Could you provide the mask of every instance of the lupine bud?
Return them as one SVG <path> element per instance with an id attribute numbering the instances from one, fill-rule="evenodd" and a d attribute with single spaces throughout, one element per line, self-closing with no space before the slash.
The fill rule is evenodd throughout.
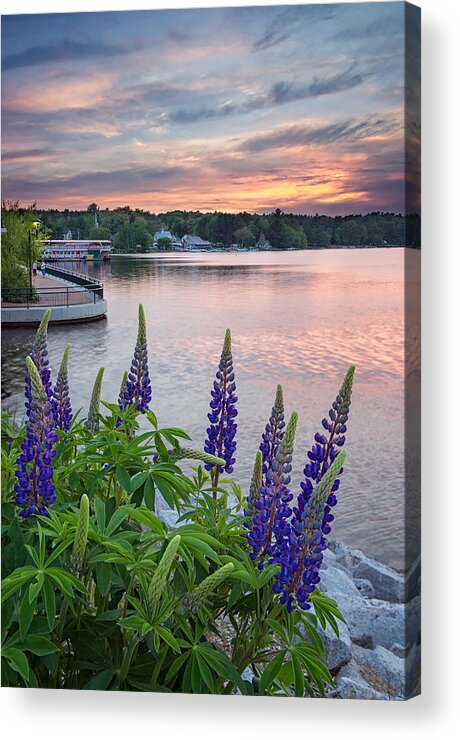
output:
<path id="1" fill-rule="evenodd" d="M 263 469 L 263 457 L 262 453 L 259 449 L 256 454 L 252 476 L 250 486 L 249 494 L 247 498 L 247 509 L 245 509 L 245 516 L 254 516 L 255 512 L 255 502 L 259 500 L 261 492 Z"/>
<path id="2" fill-rule="evenodd" d="M 152 393 L 148 367 L 147 341 L 146 334 L 146 323 L 143 305 L 139 303 L 138 314 L 138 331 L 133 360 L 126 381 L 126 385 L 122 400 L 120 391 L 120 406 L 122 410 L 132 404 L 136 404 L 137 410 L 143 413 L 147 410 L 152 397 Z"/>
<path id="3" fill-rule="evenodd" d="M 89 409 L 88 416 L 86 423 L 87 428 L 94 432 L 99 431 L 99 417 L 100 399 L 103 375 L 105 369 L 101 367 L 98 371 L 93 388 Z"/>
<path id="4" fill-rule="evenodd" d="M 125 405 L 125 394 L 127 386 L 128 372 L 129 371 L 124 371 L 120 388 L 118 400 L 118 405 L 119 405 L 121 409 L 123 409 Z"/>
<path id="5" fill-rule="evenodd" d="M 148 593 L 148 605 L 151 611 L 154 611 L 161 598 L 166 585 L 168 576 L 181 541 L 180 535 L 176 535 L 170 541 L 155 571 L 149 586 Z"/>
<path id="6" fill-rule="evenodd" d="M 237 414 L 236 403 L 238 399 L 235 393 L 236 388 L 231 347 L 231 331 L 226 329 L 223 347 L 218 369 L 211 393 L 211 400 L 210 404 L 211 412 L 207 414 L 210 424 L 207 430 L 207 437 L 204 448 L 205 452 L 225 459 L 225 465 L 216 468 L 216 483 L 221 472 L 232 473 L 235 461 L 236 443 L 235 439 L 237 428 L 235 420 Z M 207 470 L 211 470 L 215 465 L 208 462 L 205 466 Z"/>
<path id="7" fill-rule="evenodd" d="M 224 465 L 226 460 L 202 451 L 195 450 L 190 448 L 179 448 L 171 451 L 170 456 L 173 461 L 183 459 L 187 459 L 198 460 L 205 463 L 210 464 L 213 466 L 218 465 Z"/>
<path id="8" fill-rule="evenodd" d="M 27 357 L 26 361 L 28 372 L 28 377 L 30 400 L 25 437 L 21 445 L 21 453 L 16 462 L 17 466 L 15 473 L 17 481 L 14 487 L 16 495 L 16 503 L 22 508 L 21 517 L 27 517 L 33 514 L 48 515 L 47 506 L 51 505 L 56 499 L 53 481 L 53 469 L 52 460 L 56 453 L 53 446 L 57 440 L 57 436 L 54 430 L 53 418 L 49 399 L 42 382 L 40 374 L 31 357 Z"/>
<path id="9" fill-rule="evenodd" d="M 53 392 L 52 408 L 55 427 L 62 430 L 67 431 L 71 424 L 73 416 L 69 393 L 68 378 L 68 359 L 71 345 L 69 343 L 65 348 L 56 383 Z"/>
<path id="10" fill-rule="evenodd" d="M 46 395 L 50 401 L 52 400 L 51 373 L 49 366 L 47 343 L 47 332 L 49 321 L 51 314 L 51 309 L 47 309 L 44 313 L 35 337 L 30 356 L 39 373 L 44 390 Z M 30 408 L 32 401 L 32 394 L 30 378 L 29 374 L 26 374 L 25 381 L 25 394 L 26 400 L 25 404 L 27 417 L 30 417 Z"/>
<path id="11" fill-rule="evenodd" d="M 89 499 L 87 495 L 83 494 L 80 501 L 80 508 L 79 515 L 71 559 L 73 565 L 79 568 L 84 563 L 87 543 L 89 523 Z"/>
<path id="12" fill-rule="evenodd" d="M 204 579 L 191 594 L 189 599 L 190 609 L 193 611 L 197 611 L 203 606 L 207 599 L 218 587 L 221 583 L 227 579 L 234 569 L 234 566 L 231 562 L 226 564 Z"/>

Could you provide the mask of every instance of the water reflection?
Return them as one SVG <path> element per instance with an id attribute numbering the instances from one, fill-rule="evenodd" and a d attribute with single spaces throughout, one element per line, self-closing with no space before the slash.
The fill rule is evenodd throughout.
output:
<path id="1" fill-rule="evenodd" d="M 239 414 L 237 479 L 246 486 L 259 436 L 270 410 L 277 382 L 284 384 L 288 410 L 298 409 L 300 416 L 297 447 L 294 459 L 294 480 L 300 479 L 305 452 L 350 363 L 358 365 L 349 431 L 349 455 L 333 534 L 400 568 L 403 562 L 404 465 L 403 467 L 404 250 L 330 250 L 317 252 L 172 255 L 128 259 L 114 258 L 111 263 L 84 266 L 90 274 L 104 281 L 109 310 L 107 320 L 80 326 L 50 327 L 49 347 L 52 366 L 57 367 L 66 342 L 72 343 L 71 386 L 75 406 L 87 407 L 92 383 L 99 366 L 105 366 L 103 397 L 116 400 L 123 371 L 129 363 L 135 338 L 137 302 L 144 302 L 149 328 L 149 353 L 154 389 L 153 405 L 161 423 L 184 426 L 199 447 L 203 443 L 209 391 L 226 326 L 232 327 L 239 402 Z M 25 355 L 33 343 L 33 330 L 4 330 L 2 363 L 4 403 L 9 409 L 21 405 Z"/>

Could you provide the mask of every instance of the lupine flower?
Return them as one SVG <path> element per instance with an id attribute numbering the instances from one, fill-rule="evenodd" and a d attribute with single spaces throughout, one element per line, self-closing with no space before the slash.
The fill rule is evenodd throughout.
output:
<path id="1" fill-rule="evenodd" d="M 58 438 L 54 429 L 53 417 L 50 402 L 44 388 L 38 370 L 30 356 L 26 360 L 30 382 L 31 398 L 26 429 L 26 435 L 21 446 L 22 453 L 17 460 L 18 469 L 16 471 L 17 482 L 14 487 L 16 494 L 16 502 L 22 509 L 20 515 L 25 518 L 33 514 L 48 516 L 47 507 L 53 504 L 56 499 L 55 488 L 53 481 L 53 467 L 52 460 L 56 453 L 54 446 Z"/>
<path id="2" fill-rule="evenodd" d="M 207 414 L 210 424 L 207 430 L 207 437 L 204 448 L 205 452 L 225 459 L 225 466 L 215 466 L 214 485 L 216 486 L 221 472 L 232 473 L 235 461 L 236 443 L 235 439 L 237 428 L 235 418 L 238 414 L 236 407 L 237 397 L 235 393 L 236 387 L 234 376 L 231 346 L 231 333 L 228 328 L 225 333 L 223 348 L 218 369 L 211 393 L 211 400 L 210 404 L 211 412 Z M 214 466 L 206 463 L 205 468 L 211 471 Z"/>
<path id="3" fill-rule="evenodd" d="M 146 334 L 146 323 L 143 305 L 139 303 L 138 318 L 138 331 L 133 360 L 128 375 L 124 392 L 124 398 L 121 407 L 123 409 L 132 404 L 136 404 L 137 410 L 143 413 L 147 410 L 152 397 L 152 393 L 148 367 L 147 343 Z"/>
<path id="4" fill-rule="evenodd" d="M 93 387 L 89 409 L 88 416 L 85 424 L 87 428 L 94 432 L 99 432 L 99 418 L 100 398 L 104 368 L 100 368 L 97 374 L 95 382 Z"/>
<path id="5" fill-rule="evenodd" d="M 305 506 L 308 502 L 314 483 L 318 484 L 338 453 L 338 449 L 344 445 L 350 406 L 355 367 L 351 366 L 347 372 L 340 390 L 329 412 L 329 418 L 322 419 L 322 425 L 325 433 L 315 433 L 315 443 L 312 448 L 307 454 L 308 460 L 304 469 L 305 481 L 301 483 L 302 491 L 298 498 L 297 505 L 294 509 L 294 516 L 301 517 Z M 341 483 L 338 476 L 332 486 L 325 508 L 322 529 L 324 535 L 329 534 L 334 517 L 331 513 L 331 508 L 335 506 L 337 502 L 336 494 Z"/>
<path id="6" fill-rule="evenodd" d="M 187 459 L 198 460 L 207 464 L 216 465 L 222 465 L 226 462 L 223 459 L 205 452 L 188 448 L 179 447 L 174 449 L 170 452 L 170 458 L 174 461 L 182 459 Z"/>
<path id="7" fill-rule="evenodd" d="M 322 563 L 325 546 L 322 531 L 325 507 L 334 481 L 341 472 L 346 453 L 343 449 L 337 455 L 316 487 L 312 490 L 308 502 L 300 516 L 293 516 L 289 524 L 285 519 L 279 528 L 274 557 L 269 561 L 280 565 L 273 590 L 280 595 L 280 602 L 286 606 L 288 612 L 292 612 L 295 602 L 303 611 L 311 607 L 310 598 L 320 580 L 319 571 Z"/>
<path id="8" fill-rule="evenodd" d="M 70 427 L 73 416 L 69 393 L 68 376 L 68 360 L 70 349 L 70 344 L 68 344 L 65 349 L 55 385 L 53 391 L 52 408 L 55 428 L 67 431 Z"/>
<path id="9" fill-rule="evenodd" d="M 263 459 L 263 472 L 265 476 L 270 467 L 272 462 L 275 459 L 277 451 L 283 437 L 285 424 L 284 417 L 284 412 L 283 391 L 281 385 L 278 384 L 274 404 L 269 420 L 262 435 L 262 440 L 259 448 L 262 453 Z"/>
<path id="10" fill-rule="evenodd" d="M 251 523 L 247 539 L 252 551 L 249 555 L 252 560 L 258 560 L 258 568 L 263 570 L 265 556 L 273 556 L 276 551 L 272 537 L 279 538 L 283 534 L 286 527 L 285 521 L 292 514 L 289 504 L 293 497 L 289 489 L 290 477 L 294 440 L 298 417 L 297 413 L 293 412 L 291 416 L 281 443 L 262 484 L 259 499 L 254 502 L 255 514 Z"/>
<path id="11" fill-rule="evenodd" d="M 35 366 L 38 370 L 45 393 L 49 400 L 52 401 L 52 393 L 51 372 L 49 366 L 47 343 L 47 333 L 48 325 L 51 313 L 51 309 L 47 309 L 44 313 L 38 329 L 30 355 Z M 25 375 L 25 394 L 26 400 L 25 404 L 27 417 L 29 418 L 32 401 L 32 392 L 30 374 Z"/>

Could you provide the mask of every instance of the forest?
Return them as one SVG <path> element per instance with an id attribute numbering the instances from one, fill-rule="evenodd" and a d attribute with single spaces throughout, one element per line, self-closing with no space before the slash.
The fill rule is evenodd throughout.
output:
<path id="1" fill-rule="evenodd" d="M 214 244 L 227 247 L 235 243 L 247 248 L 268 239 L 274 249 L 303 248 L 322 248 L 334 246 L 405 246 L 418 247 L 420 239 L 420 221 L 418 216 L 405 216 L 400 214 L 377 212 L 344 216 L 304 215 L 285 213 L 279 209 L 269 214 L 186 211 L 177 210 L 163 213 L 155 213 L 127 206 L 110 209 L 101 209 L 94 202 L 85 210 L 41 210 L 42 226 L 49 231 L 51 238 L 61 239 L 70 231 L 73 239 L 113 239 L 115 251 L 148 251 L 151 247 L 154 233 L 164 229 L 181 239 L 186 233 L 198 236 Z"/>

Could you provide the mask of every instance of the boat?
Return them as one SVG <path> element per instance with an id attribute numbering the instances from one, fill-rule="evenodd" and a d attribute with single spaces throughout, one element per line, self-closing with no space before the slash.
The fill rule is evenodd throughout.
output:
<path id="1" fill-rule="evenodd" d="M 76 240 L 72 239 L 54 240 L 40 240 L 40 255 L 43 259 L 51 261 L 78 261 L 82 260 L 93 261 L 105 261 L 109 259 L 113 248 L 111 240 Z"/>

